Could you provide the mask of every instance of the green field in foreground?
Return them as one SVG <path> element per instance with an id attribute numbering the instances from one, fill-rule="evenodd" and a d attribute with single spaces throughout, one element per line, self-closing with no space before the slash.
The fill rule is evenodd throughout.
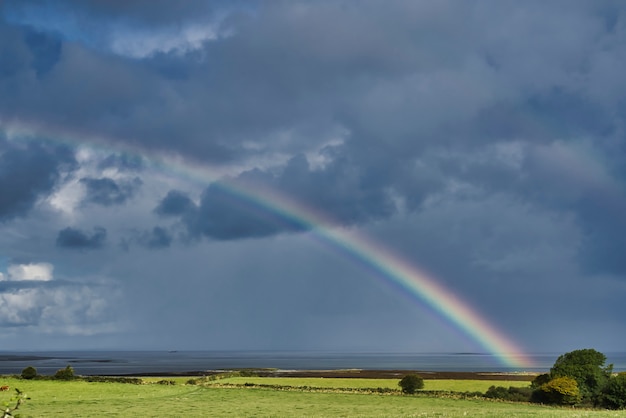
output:
<path id="1" fill-rule="evenodd" d="M 533 405 L 475 400 L 450 399 L 413 396 L 348 393 L 333 393 L 288 391 L 254 388 L 230 388 L 191 386 L 178 383 L 174 385 L 153 384 L 139 385 L 112 383 L 91 383 L 79 381 L 26 381 L 8 378 L 0 378 L 0 384 L 23 389 L 30 397 L 20 411 L 24 416 L 39 417 L 98 417 L 102 416 L 173 417 L 339 417 L 459 417 L 463 416 L 486 417 L 626 417 L 626 411 L 595 411 L 552 408 Z M 12 393 L 1 392 L 0 401 L 8 400 Z M 349 379 L 353 383 L 359 379 Z"/>

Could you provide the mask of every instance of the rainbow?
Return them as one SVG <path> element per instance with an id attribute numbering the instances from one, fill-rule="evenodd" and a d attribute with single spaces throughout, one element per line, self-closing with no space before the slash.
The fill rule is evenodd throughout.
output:
<path id="1" fill-rule="evenodd" d="M 450 290 L 442 286 L 433 278 L 380 244 L 353 229 L 342 228 L 322 212 L 303 205 L 277 191 L 226 178 L 209 167 L 191 163 L 183 159 L 158 155 L 136 147 L 130 147 L 103 137 L 56 131 L 51 138 L 49 129 L 42 130 L 11 124 L 8 136 L 16 139 L 43 138 L 56 142 L 130 154 L 142 157 L 157 171 L 168 172 L 207 184 L 216 184 L 226 193 L 254 208 L 276 216 L 309 231 L 319 239 L 354 261 L 367 267 L 380 279 L 400 290 L 417 303 L 425 304 L 497 358 L 502 364 L 515 369 L 533 368 L 533 363 L 520 347 L 514 343 Z M 0 120 L 0 130 L 4 126 Z"/>

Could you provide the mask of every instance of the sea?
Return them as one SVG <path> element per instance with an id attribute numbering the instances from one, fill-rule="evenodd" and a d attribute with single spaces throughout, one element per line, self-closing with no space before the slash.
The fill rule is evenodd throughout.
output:
<path id="1" fill-rule="evenodd" d="M 70 364 L 77 375 L 138 375 L 145 374 L 198 372 L 250 368 L 266 368 L 284 370 L 329 370 L 352 369 L 375 370 L 455 371 L 516 373 L 514 372 L 547 372 L 561 353 L 538 353 L 527 355 L 534 366 L 522 369 L 503 364 L 498 358 L 491 354 L 473 353 L 345 353 L 327 352 L 229 351 L 54 351 L 22 352 L 0 351 L 0 374 L 18 374 L 27 366 L 34 366 L 41 375 L 50 375 Z M 626 371 L 626 352 L 604 353 L 607 357 L 607 364 L 613 364 L 615 372 Z"/>

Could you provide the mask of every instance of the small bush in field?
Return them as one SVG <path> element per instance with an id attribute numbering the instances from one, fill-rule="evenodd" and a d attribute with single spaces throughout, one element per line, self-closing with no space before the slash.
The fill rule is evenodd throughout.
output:
<path id="1" fill-rule="evenodd" d="M 73 380 L 75 377 L 73 368 L 69 365 L 65 367 L 67 368 L 57 370 L 55 373 L 54 378 L 58 380 Z"/>
<path id="2" fill-rule="evenodd" d="M 33 379 L 37 376 L 37 372 L 36 368 L 32 366 L 28 366 L 22 370 L 21 375 L 22 379 L 26 379 L 28 380 Z"/>
<path id="3" fill-rule="evenodd" d="M 415 374 L 411 374 L 403 377 L 398 384 L 401 388 L 403 393 L 408 394 L 414 394 L 418 390 L 424 388 L 424 383 L 423 378 Z"/>
<path id="4" fill-rule="evenodd" d="M 162 379 L 162 380 L 157 381 L 156 384 L 165 385 L 174 385 L 177 383 L 173 380 Z"/>

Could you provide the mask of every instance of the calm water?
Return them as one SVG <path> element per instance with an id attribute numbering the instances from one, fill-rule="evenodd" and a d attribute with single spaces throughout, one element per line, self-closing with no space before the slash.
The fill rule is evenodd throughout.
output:
<path id="1" fill-rule="evenodd" d="M 0 352 L 0 374 L 19 374 L 24 367 L 35 366 L 40 374 L 53 374 L 57 370 L 70 364 L 78 375 L 108 375 L 199 371 L 235 368 L 266 368 L 319 370 L 336 369 L 393 369 L 435 371 L 511 372 L 520 370 L 502 365 L 494 356 L 487 354 L 468 354 L 464 353 L 446 354 L 357 353 L 353 354 L 320 352 L 237 352 L 181 351 L 174 352 L 158 351 L 65 351 L 61 352 Z M 524 371 L 545 372 L 551 367 L 560 353 L 544 353 L 530 355 L 535 367 Z M 615 371 L 626 371 L 626 353 L 605 353 L 608 359 L 606 364 L 613 363 Z"/>

